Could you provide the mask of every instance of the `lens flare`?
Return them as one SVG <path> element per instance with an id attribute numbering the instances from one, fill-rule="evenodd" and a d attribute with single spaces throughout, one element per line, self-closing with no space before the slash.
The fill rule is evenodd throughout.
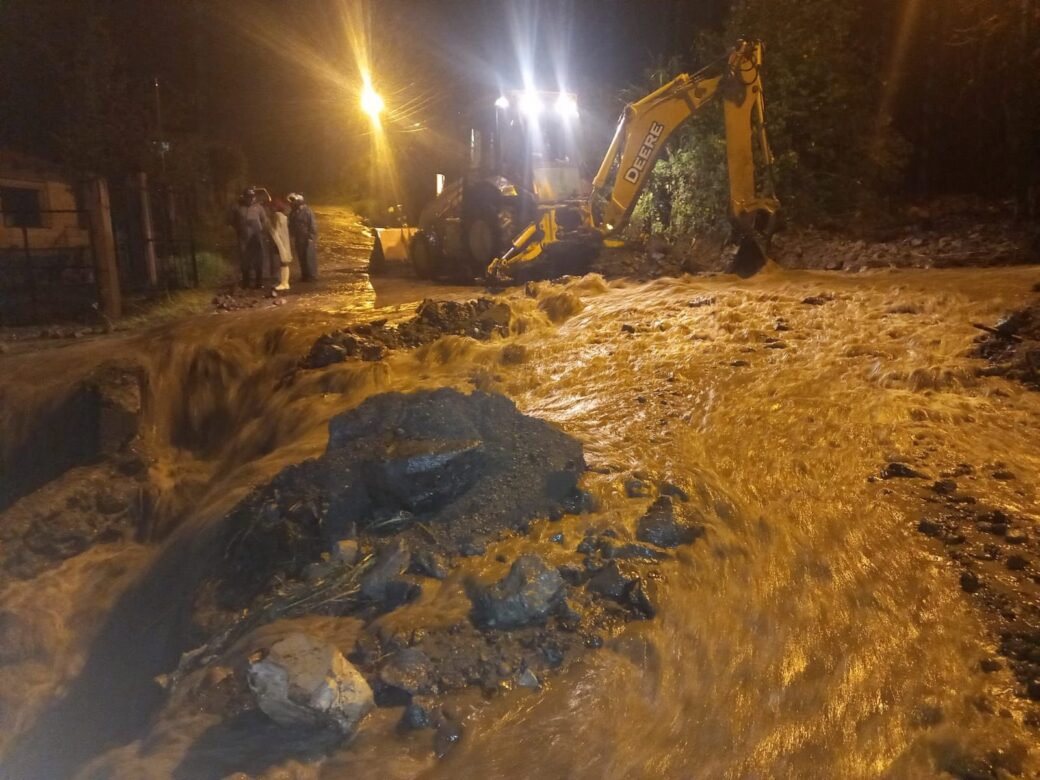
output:
<path id="1" fill-rule="evenodd" d="M 572 119 L 577 117 L 579 113 L 577 101 L 573 95 L 563 93 L 557 99 L 555 106 L 557 112 L 562 118 Z"/>
<path id="2" fill-rule="evenodd" d="M 377 93 L 371 83 L 366 82 L 362 90 L 360 103 L 363 111 L 368 114 L 373 122 L 378 122 L 380 115 L 385 109 L 385 103 L 381 96 Z"/>
<path id="3" fill-rule="evenodd" d="M 533 91 L 527 91 L 520 96 L 519 103 L 519 108 L 522 113 L 530 119 L 535 119 L 544 109 L 544 105 L 539 95 Z"/>

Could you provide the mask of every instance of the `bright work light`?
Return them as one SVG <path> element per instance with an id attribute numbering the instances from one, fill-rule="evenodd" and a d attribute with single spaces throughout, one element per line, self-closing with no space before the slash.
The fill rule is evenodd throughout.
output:
<path id="1" fill-rule="evenodd" d="M 578 114 L 578 105 L 574 96 L 565 93 L 560 94 L 555 104 L 555 108 L 558 114 L 565 118 L 575 118 Z"/>

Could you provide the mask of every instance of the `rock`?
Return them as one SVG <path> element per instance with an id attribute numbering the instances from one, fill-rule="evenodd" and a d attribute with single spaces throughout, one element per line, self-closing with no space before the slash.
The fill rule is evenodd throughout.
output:
<path id="1" fill-rule="evenodd" d="M 389 611 L 415 598 L 419 591 L 418 586 L 402 578 L 411 563 L 411 555 L 407 546 L 400 540 L 396 540 L 391 544 L 384 546 L 376 555 L 374 562 L 361 578 L 361 595 L 363 599 L 378 604 L 383 611 Z"/>
<path id="2" fill-rule="evenodd" d="M 822 305 L 833 300 L 833 296 L 828 294 L 823 295 L 809 296 L 802 300 L 802 304 L 807 305 L 814 305 L 812 306 Z"/>
<path id="3" fill-rule="evenodd" d="M 651 492 L 649 485 L 637 478 L 630 478 L 624 482 L 625 493 L 630 498 L 644 498 L 649 497 Z"/>
<path id="4" fill-rule="evenodd" d="M 360 355 L 362 360 L 371 362 L 378 361 L 383 359 L 387 351 L 386 347 L 381 344 L 362 344 L 360 347 Z"/>
<path id="5" fill-rule="evenodd" d="M 696 308 L 713 305 L 715 304 L 716 300 L 715 296 L 702 295 L 690 300 L 686 305 L 691 308 Z"/>
<path id="6" fill-rule="evenodd" d="M 924 478 L 925 475 L 900 462 L 889 462 L 882 470 L 879 475 L 882 479 L 905 478 Z"/>
<path id="7" fill-rule="evenodd" d="M 313 346 L 305 360 L 305 365 L 310 368 L 322 368 L 336 363 L 343 362 L 347 359 L 348 354 L 345 348 L 338 344 L 318 341 Z"/>
<path id="8" fill-rule="evenodd" d="M 402 441 L 394 445 L 390 457 L 378 463 L 370 464 L 366 469 L 370 492 L 376 492 L 390 499 L 395 506 L 400 506 L 411 512 L 425 512 L 446 504 L 469 490 L 480 475 L 484 452 L 483 446 L 480 441 L 447 439 L 430 441 Z"/>
<path id="9" fill-rule="evenodd" d="M 926 519 L 922 519 L 918 524 L 917 529 L 920 532 L 930 537 L 938 536 L 942 532 L 942 527 L 934 521 Z"/>
<path id="10" fill-rule="evenodd" d="M 566 586 L 559 572 L 549 567 L 536 555 L 523 555 L 514 562 L 508 574 L 497 583 L 489 587 L 474 587 L 471 596 L 474 622 L 480 625 L 497 628 L 513 628 L 544 622 L 547 617 L 562 605 Z"/>
<path id="11" fill-rule="evenodd" d="M 1015 554 L 1008 557 L 1006 561 L 1006 568 L 1011 571 L 1022 571 L 1028 567 L 1028 559 L 1020 555 Z"/>
<path id="12" fill-rule="evenodd" d="M 960 580 L 960 586 L 965 592 L 970 594 L 978 591 L 981 587 L 981 583 L 978 577 L 975 573 L 968 571 L 961 573 Z"/>
<path id="13" fill-rule="evenodd" d="M 673 497 L 684 503 L 689 500 L 689 495 L 683 488 L 669 481 L 664 481 L 659 484 L 658 489 L 660 494 Z"/>
<path id="14" fill-rule="evenodd" d="M 423 651 L 415 647 L 403 649 L 395 653 L 379 673 L 379 679 L 381 684 L 406 697 L 430 693 L 432 684 L 431 661 Z"/>
<path id="15" fill-rule="evenodd" d="M 746 360 L 734 360 L 728 364 L 732 367 L 750 367 L 750 363 Z"/>
<path id="16" fill-rule="evenodd" d="M 621 324 L 621 332 L 631 334 L 635 334 L 636 330 L 635 326 L 627 323 Z"/>
<path id="17" fill-rule="evenodd" d="M 958 487 L 956 482 L 951 479 L 942 479 L 933 483 L 932 490 L 938 494 L 943 495 L 951 495 L 955 493 Z"/>
<path id="18" fill-rule="evenodd" d="M 248 672 L 248 683 L 262 711 L 279 725 L 332 728 L 344 734 L 351 734 L 375 705 L 372 691 L 362 675 L 335 647 L 303 633 L 293 633 L 273 645 L 265 658 L 250 665 Z"/>
<path id="19" fill-rule="evenodd" d="M 448 575 L 448 569 L 443 557 L 435 552 L 424 550 L 413 553 L 408 572 L 433 579 L 442 580 Z"/>
<path id="20" fill-rule="evenodd" d="M 540 682 L 536 675 L 529 669 L 525 669 L 517 676 L 517 684 L 522 687 L 536 689 L 540 687 Z"/>
<path id="21" fill-rule="evenodd" d="M 698 538 L 704 535 L 704 526 L 699 524 L 694 525 L 678 520 L 675 516 L 675 507 L 671 497 L 661 495 L 637 523 L 636 537 L 639 541 L 646 542 L 661 547 L 669 548 L 692 543 Z"/>
<path id="22" fill-rule="evenodd" d="M 1019 545 L 1024 544 L 1029 540 L 1025 532 L 1020 530 L 1009 530 L 1005 536 L 1005 541 L 1010 544 Z"/>
<path id="23" fill-rule="evenodd" d="M 436 716 L 435 707 L 430 699 L 416 696 L 412 698 L 406 707 L 398 726 L 402 730 L 415 730 L 434 727 Z"/>
<path id="24" fill-rule="evenodd" d="M 580 585 L 585 579 L 586 575 L 586 571 L 580 567 L 572 564 L 561 564 L 557 569 L 564 581 L 571 585 Z"/>
<path id="25" fill-rule="evenodd" d="M 619 601 L 625 594 L 634 580 L 623 575 L 615 561 L 610 561 L 606 566 L 590 579 L 586 587 L 592 593 Z"/>
<path id="26" fill-rule="evenodd" d="M 446 717 L 438 727 L 434 739 L 434 752 L 438 758 L 443 758 L 449 751 L 452 747 L 460 741 L 463 735 L 463 728 L 461 724 L 454 720 Z"/>
<path id="27" fill-rule="evenodd" d="M 331 559 L 335 562 L 343 565 L 352 566 L 356 564 L 360 557 L 360 550 L 356 540 L 344 539 L 334 543 L 331 553 Z"/>
<path id="28" fill-rule="evenodd" d="M 991 673 L 999 671 L 1003 668 L 1002 662 L 994 658 L 986 658 L 981 660 L 979 664 L 980 670 L 986 673 Z"/>

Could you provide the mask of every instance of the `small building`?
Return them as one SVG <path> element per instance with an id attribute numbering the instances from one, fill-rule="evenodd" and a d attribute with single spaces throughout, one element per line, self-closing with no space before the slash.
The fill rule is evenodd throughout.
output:
<path id="1" fill-rule="evenodd" d="M 27 236 L 30 249 L 90 247 L 90 237 L 86 216 L 79 204 L 75 187 L 56 164 L 9 149 L 0 148 L 0 248 L 24 247 Z"/>
<path id="2" fill-rule="evenodd" d="M 98 295 L 89 216 L 80 200 L 78 187 L 57 164 L 11 149 L 0 148 L 0 324 L 7 325 L 59 320 L 80 320 L 97 313 Z"/>

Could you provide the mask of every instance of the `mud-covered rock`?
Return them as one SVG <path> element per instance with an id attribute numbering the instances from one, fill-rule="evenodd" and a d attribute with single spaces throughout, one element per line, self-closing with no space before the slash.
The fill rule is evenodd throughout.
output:
<path id="1" fill-rule="evenodd" d="M 376 396 L 331 421 L 328 449 L 323 457 L 284 469 L 269 485 L 256 491 L 227 517 L 223 549 L 228 552 L 218 573 L 226 606 L 240 610 L 278 578 L 299 577 L 307 564 L 316 561 L 340 539 L 356 537 L 362 545 L 389 536 L 399 537 L 415 549 L 447 557 L 461 554 L 477 540 L 487 540 L 524 527 L 530 520 L 564 511 L 577 491 L 577 481 L 585 467 L 581 444 L 550 424 L 521 414 L 508 398 L 477 392 L 467 395 L 448 389 Z"/>
<path id="2" fill-rule="evenodd" d="M 640 541 L 666 548 L 670 548 L 692 543 L 704 534 L 704 528 L 702 524 L 691 522 L 681 515 L 687 515 L 686 509 L 678 509 L 670 496 L 660 496 L 637 523 L 636 538 Z"/>
<path id="3" fill-rule="evenodd" d="M 274 644 L 265 657 L 250 664 L 247 681 L 262 711 L 280 725 L 331 728 L 344 734 L 352 733 L 374 705 L 373 693 L 365 679 L 335 647 L 303 633 L 294 633 Z"/>
<path id="4" fill-rule="evenodd" d="M 525 555 L 516 560 L 508 573 L 503 579 L 491 586 L 473 585 L 471 595 L 474 622 L 479 625 L 508 629 L 542 622 L 563 604 L 565 585 L 563 579 L 557 570 L 546 565 L 537 555 Z"/>
<path id="5" fill-rule="evenodd" d="M 402 698 L 409 699 L 416 695 L 429 694 L 433 686 L 434 673 L 430 659 L 421 649 L 412 647 L 403 649 L 394 654 L 379 672 L 379 681 L 384 691 L 384 695 L 390 698 Z"/>

